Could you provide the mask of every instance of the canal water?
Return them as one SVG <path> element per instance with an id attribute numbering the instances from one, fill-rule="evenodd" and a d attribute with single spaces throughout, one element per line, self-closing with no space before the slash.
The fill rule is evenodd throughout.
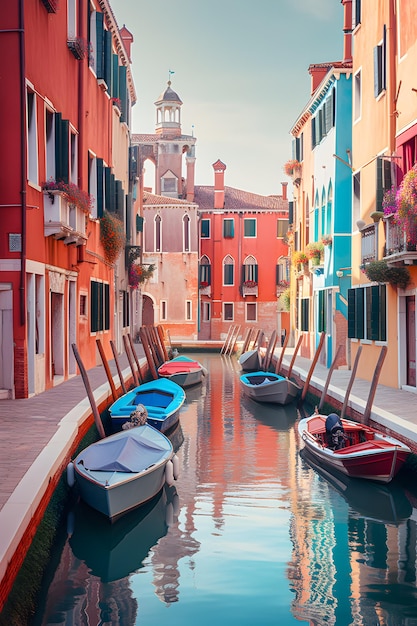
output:
<path id="1" fill-rule="evenodd" d="M 334 477 L 318 470 L 299 448 L 296 406 L 282 407 L 259 405 L 242 397 L 239 384 L 240 370 L 236 358 L 204 353 L 196 356 L 208 370 L 203 385 L 187 390 L 187 400 L 172 439 L 180 461 L 180 475 L 174 487 L 164 490 L 157 500 L 111 524 L 80 502 L 75 503 L 66 519 L 65 536 L 51 556 L 50 571 L 41 594 L 33 624 L 40 625 L 184 626 L 188 625 L 285 626 L 290 624 L 392 626 L 417 624 L 416 539 L 417 499 L 411 488 L 398 480 L 388 487 Z"/>

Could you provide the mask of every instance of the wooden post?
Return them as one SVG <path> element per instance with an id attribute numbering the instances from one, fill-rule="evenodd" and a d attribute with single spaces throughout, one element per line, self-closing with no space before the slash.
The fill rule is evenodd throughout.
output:
<path id="1" fill-rule="evenodd" d="M 125 350 L 129 363 L 131 369 L 134 382 L 134 385 L 137 386 L 139 385 L 139 381 L 134 365 L 130 351 L 130 348 L 127 336 L 123 334 L 123 341 Z"/>
<path id="2" fill-rule="evenodd" d="M 164 356 L 160 342 L 158 332 L 154 326 L 150 326 L 148 329 L 150 339 L 155 360 L 158 367 L 163 364 L 165 360 Z"/>
<path id="3" fill-rule="evenodd" d="M 373 403 L 380 374 L 387 351 L 387 346 L 382 346 L 376 367 L 374 373 L 369 394 L 368 399 L 363 418 L 364 420 L 364 424 L 368 424 L 370 418 L 372 405 Z"/>
<path id="4" fill-rule="evenodd" d="M 242 346 L 242 354 L 244 354 L 248 349 L 248 348 L 252 334 L 253 328 L 251 327 L 249 327 L 246 331 Z"/>
<path id="5" fill-rule="evenodd" d="M 295 362 L 296 357 L 302 341 L 303 337 L 302 333 L 299 338 L 295 349 L 293 355 L 290 365 L 287 375 L 287 376 L 289 379 Z"/>
<path id="6" fill-rule="evenodd" d="M 139 331 L 140 336 L 145 353 L 148 364 L 149 369 L 153 379 L 158 379 L 158 374 L 156 366 L 153 357 L 148 340 L 147 334 L 145 328 L 141 327 Z"/>
<path id="7" fill-rule="evenodd" d="M 169 359 L 165 344 L 165 340 L 163 327 L 161 325 L 157 325 L 157 330 L 160 341 L 161 346 L 163 353 L 164 362 L 168 361 Z"/>
<path id="8" fill-rule="evenodd" d="M 310 381 L 321 351 L 323 346 L 326 334 L 325 332 L 322 332 L 320 338 L 318 346 L 312 362 L 307 376 L 304 385 L 301 396 L 301 401 L 303 401 L 307 394 Z"/>
<path id="9" fill-rule="evenodd" d="M 230 340 L 231 337 L 234 331 L 235 325 L 231 326 L 229 326 L 228 332 L 226 336 L 225 340 L 221 349 L 220 354 L 224 354 L 226 350 L 226 347 L 228 347 Z"/>
<path id="10" fill-rule="evenodd" d="M 277 340 L 277 335 L 276 330 L 274 330 L 271 335 L 271 337 L 269 341 L 265 356 L 262 363 L 262 368 L 266 373 L 267 371 L 268 373 L 271 362 L 273 353 L 274 352 Z"/>
<path id="11" fill-rule="evenodd" d="M 259 329 L 257 329 L 253 338 L 252 349 L 255 349 L 256 346 L 260 336 L 262 335 L 263 337 L 263 331 L 262 331 Z M 249 349 L 249 346 L 248 347 Z"/>
<path id="12" fill-rule="evenodd" d="M 100 437 L 105 439 L 106 435 L 104 428 L 94 397 L 88 378 L 88 376 L 78 351 L 76 344 L 74 343 L 72 347 L 84 384 L 90 404 L 94 418 L 95 423 Z"/>
<path id="13" fill-rule="evenodd" d="M 112 349 L 113 355 L 118 373 L 122 390 L 125 395 L 127 391 L 125 384 L 122 374 L 119 362 L 116 348 L 114 343 L 111 339 L 110 341 L 110 345 Z"/>
<path id="14" fill-rule="evenodd" d="M 142 384 L 143 381 L 142 378 L 140 365 L 138 357 L 134 347 L 133 341 L 131 337 L 130 333 L 127 333 L 130 349 L 132 353 L 137 367 L 137 371 L 138 383 Z"/>
<path id="15" fill-rule="evenodd" d="M 113 400 L 114 402 L 118 398 L 115 386 L 108 362 L 106 358 L 102 344 L 100 339 L 96 339 L 96 343 L 101 357 L 106 374 L 109 382 L 112 394 Z"/>
<path id="16" fill-rule="evenodd" d="M 354 364 L 351 375 L 347 390 L 346 389 L 345 399 L 342 408 L 341 414 L 341 418 L 343 418 L 345 414 L 348 402 L 349 397 L 353 384 L 357 369 L 362 349 L 362 345 L 359 345 L 357 353 L 355 359 Z"/>
<path id="17" fill-rule="evenodd" d="M 240 325 L 236 325 L 233 333 L 231 339 L 230 344 L 226 353 L 226 354 L 230 355 L 232 354 L 235 347 L 240 330 L 241 326 Z"/>
<path id="18" fill-rule="evenodd" d="M 318 408 L 321 409 L 324 403 L 327 393 L 328 387 L 330 383 L 330 380 L 339 356 L 339 354 L 342 348 L 343 347 L 339 344 L 338 348 L 337 349 L 335 357 L 333 361 L 329 370 L 325 385 L 323 389 L 320 401 Z"/>
<path id="19" fill-rule="evenodd" d="M 290 333 L 286 333 L 284 343 L 282 347 L 280 356 L 275 368 L 275 373 L 279 374 L 281 367 L 283 358 L 289 339 Z"/>

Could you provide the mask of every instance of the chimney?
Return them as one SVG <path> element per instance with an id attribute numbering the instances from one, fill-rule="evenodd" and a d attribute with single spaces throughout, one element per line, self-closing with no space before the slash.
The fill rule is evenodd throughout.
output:
<path id="1" fill-rule="evenodd" d="M 214 169 L 215 174 L 214 189 L 214 209 L 224 209 L 225 194 L 224 177 L 224 173 L 226 169 L 226 165 L 218 159 L 212 166 Z"/>
<path id="2" fill-rule="evenodd" d="M 119 33 L 124 45 L 126 51 L 128 56 L 129 63 L 131 63 L 131 46 L 133 42 L 133 36 L 127 28 L 123 25 L 122 29 L 120 29 Z"/>
<path id="3" fill-rule="evenodd" d="M 344 23 L 343 27 L 344 37 L 344 46 L 343 63 L 352 63 L 352 0 L 340 0 L 344 8 Z"/>
<path id="4" fill-rule="evenodd" d="M 320 84 L 326 75 L 332 65 L 330 64 L 311 64 L 308 69 L 311 76 L 311 95 L 313 95 L 317 88 Z"/>
<path id="5" fill-rule="evenodd" d="M 283 182 L 281 183 L 282 189 L 282 198 L 285 202 L 287 199 L 287 188 L 288 184 L 287 182 Z"/>

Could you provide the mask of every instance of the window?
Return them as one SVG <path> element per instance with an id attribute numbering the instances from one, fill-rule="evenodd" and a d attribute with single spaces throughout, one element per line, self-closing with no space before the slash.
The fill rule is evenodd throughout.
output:
<path id="1" fill-rule="evenodd" d="M 355 74 L 354 81 L 354 120 L 357 121 L 361 116 L 361 104 L 362 100 L 361 87 L 361 72 L 360 70 Z"/>
<path id="2" fill-rule="evenodd" d="M 130 315 L 129 296 L 129 292 L 127 291 L 123 291 L 121 295 L 122 295 L 122 299 L 123 321 L 123 327 L 125 328 L 129 327 L 130 323 Z"/>
<path id="3" fill-rule="evenodd" d="M 110 295 L 109 284 L 96 281 L 91 281 L 90 286 L 91 284 L 90 326 L 91 332 L 103 331 L 104 330 L 109 330 L 110 326 Z"/>
<path id="4" fill-rule="evenodd" d="M 387 310 L 386 291 L 386 285 L 378 285 L 361 288 L 348 289 L 348 337 L 351 338 L 381 341 L 386 341 Z"/>
<path id="5" fill-rule="evenodd" d="M 67 22 L 68 32 L 67 30 L 68 39 L 75 39 L 78 33 L 77 30 L 77 4 L 76 0 L 67 0 Z"/>
<path id="6" fill-rule="evenodd" d="M 243 284 L 247 283 L 251 283 L 258 284 L 258 265 L 256 259 L 252 256 L 248 256 L 245 260 L 242 270 L 242 280 Z"/>
<path id="7" fill-rule="evenodd" d="M 256 237 L 256 219 L 254 218 L 245 218 L 244 221 L 244 237 L 249 237 L 253 238 Z"/>
<path id="8" fill-rule="evenodd" d="M 211 303 L 207 301 L 203 301 L 201 304 L 201 313 L 202 321 L 205 322 L 209 322 L 211 318 Z"/>
<path id="9" fill-rule="evenodd" d="M 391 188 L 391 165 L 390 160 L 381 157 L 376 158 L 376 211 L 383 211 L 382 203 L 383 199 L 384 193 Z"/>
<path id="10" fill-rule="evenodd" d="M 304 157 L 303 156 L 303 144 L 304 138 L 303 133 L 301 133 L 300 137 L 295 137 L 292 141 L 292 158 L 297 161 L 302 162 Z"/>
<path id="11" fill-rule="evenodd" d="M 246 303 L 246 321 L 249 322 L 256 322 L 257 320 L 257 303 Z"/>
<path id="12" fill-rule="evenodd" d="M 209 238 L 210 236 L 210 219 L 202 219 L 201 222 L 201 238 Z"/>
<path id="13" fill-rule="evenodd" d="M 70 167 L 69 176 L 70 182 L 76 185 L 78 184 L 78 137 L 76 133 L 71 129 L 70 134 Z"/>
<path id="14" fill-rule="evenodd" d="M 45 111 L 45 138 L 46 144 L 45 148 L 46 152 L 45 154 L 46 162 L 46 181 L 51 179 L 55 179 L 55 120 L 53 112 L 46 108 Z"/>
<path id="15" fill-rule="evenodd" d="M 167 319 L 167 301 L 165 300 L 161 300 L 160 303 L 160 317 L 161 321 L 166 321 Z"/>
<path id="16" fill-rule="evenodd" d="M 234 262 L 233 258 L 229 255 L 227 255 L 224 260 L 223 265 L 223 285 L 225 286 L 234 284 Z"/>
<path id="17" fill-rule="evenodd" d="M 79 313 L 80 317 L 87 317 L 87 295 L 85 294 L 80 294 L 80 300 Z"/>
<path id="18" fill-rule="evenodd" d="M 176 176 L 171 172 L 167 172 L 164 177 L 161 178 L 161 193 L 172 196 L 172 197 L 177 196 L 178 190 L 178 182 Z"/>
<path id="19" fill-rule="evenodd" d="M 361 23 L 361 0 L 353 0 L 352 5 L 352 27 L 353 29 Z"/>
<path id="20" fill-rule="evenodd" d="M 224 321 L 233 321 L 234 317 L 234 307 L 233 303 L 224 303 L 223 306 L 223 317 Z"/>
<path id="21" fill-rule="evenodd" d="M 386 27 L 384 24 L 383 38 L 381 43 L 377 45 L 374 49 L 374 94 L 377 98 L 386 88 Z"/>
<path id="22" fill-rule="evenodd" d="M 289 259 L 284 257 L 278 260 L 276 267 L 276 285 L 279 285 L 286 288 L 289 284 Z"/>
<path id="23" fill-rule="evenodd" d="M 277 238 L 283 238 L 287 235 L 289 227 L 289 220 L 287 219 L 278 219 L 277 222 Z"/>
<path id="24" fill-rule="evenodd" d="M 38 142 L 37 133 L 36 110 L 36 97 L 34 92 L 27 90 L 27 154 L 28 176 L 28 180 L 38 185 L 38 152 L 37 148 Z"/>
<path id="25" fill-rule="evenodd" d="M 223 224 L 223 237 L 226 238 L 233 238 L 234 236 L 234 220 L 233 218 L 231 219 L 224 219 Z"/>
<path id="26" fill-rule="evenodd" d="M 192 319 L 192 301 L 190 300 L 186 300 L 185 307 L 185 317 L 186 321 L 191 321 Z"/>
<path id="27" fill-rule="evenodd" d="M 158 214 L 155 218 L 155 251 L 160 252 L 161 252 L 161 248 L 162 244 L 161 241 L 162 237 L 161 228 L 162 230 L 161 222 L 161 218 Z"/>
<path id="28" fill-rule="evenodd" d="M 356 228 L 356 221 L 360 219 L 361 213 L 361 179 L 360 172 L 359 172 L 353 176 L 353 220 L 354 228 Z"/>
<path id="29" fill-rule="evenodd" d="M 207 256 L 203 256 L 201 259 L 199 269 L 199 283 L 202 288 L 206 287 L 211 285 L 211 265 L 209 260 Z"/>
<path id="30" fill-rule="evenodd" d="M 188 215 L 183 216 L 183 243 L 184 249 L 183 247 L 184 252 L 190 252 L 190 219 Z"/>

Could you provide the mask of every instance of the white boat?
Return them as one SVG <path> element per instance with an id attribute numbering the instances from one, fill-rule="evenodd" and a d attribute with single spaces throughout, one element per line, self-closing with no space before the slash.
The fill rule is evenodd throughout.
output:
<path id="1" fill-rule="evenodd" d="M 244 374 L 240 377 L 241 388 L 244 394 L 248 397 L 259 402 L 273 403 L 283 405 L 287 404 L 295 400 L 301 391 L 299 385 L 287 378 L 278 374 L 264 371 L 258 371 Z"/>
<path id="2" fill-rule="evenodd" d="M 92 444 L 83 450 L 67 468 L 69 485 L 74 481 L 78 486 L 81 497 L 86 503 L 113 521 L 121 515 L 147 502 L 160 492 L 165 483 L 170 484 L 177 474 L 177 462 L 171 442 L 165 435 L 147 424 L 117 433 Z"/>
<path id="3" fill-rule="evenodd" d="M 332 413 L 327 416 L 318 414 L 300 420 L 298 427 L 299 434 L 306 448 L 315 459 L 319 463 L 353 478 L 363 478 L 385 483 L 390 482 L 399 471 L 406 461 L 411 449 L 400 441 L 373 428 L 347 419 L 340 419 L 337 414 Z"/>
<path id="4" fill-rule="evenodd" d="M 239 356 L 238 362 L 241 367 L 242 371 L 247 372 L 255 371 L 261 369 L 261 363 L 262 359 L 259 352 L 259 349 L 254 349 L 245 352 Z"/>

